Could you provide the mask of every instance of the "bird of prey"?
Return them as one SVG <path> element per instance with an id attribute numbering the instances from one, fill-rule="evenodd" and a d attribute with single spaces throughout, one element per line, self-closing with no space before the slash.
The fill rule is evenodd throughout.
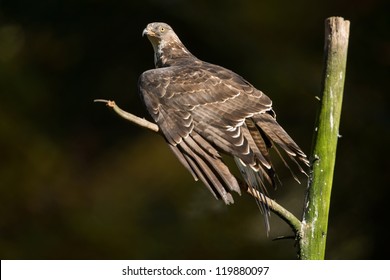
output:
<path id="1" fill-rule="evenodd" d="M 221 152 L 234 158 L 244 180 L 248 186 L 266 194 L 266 185 L 276 186 L 277 176 L 270 155 L 270 149 L 275 149 L 287 167 L 287 163 L 279 152 L 278 147 L 282 149 L 287 156 L 298 165 L 300 171 L 305 173 L 298 162 L 308 165 L 307 157 L 287 133 L 277 122 L 270 98 L 239 75 L 223 67 L 202 61 L 191 54 L 168 24 L 157 22 L 147 25 L 143 32 L 151 42 L 154 52 L 155 69 L 145 71 L 140 77 L 138 83 L 139 91 L 148 111 L 158 126 L 170 148 L 179 160 L 197 181 L 199 178 L 217 199 L 221 199 L 227 204 L 233 203 L 232 191 L 240 193 L 239 184 L 221 157 Z M 267 229 L 269 229 L 268 217 L 270 209 L 263 203 L 259 203 L 265 218 Z"/>

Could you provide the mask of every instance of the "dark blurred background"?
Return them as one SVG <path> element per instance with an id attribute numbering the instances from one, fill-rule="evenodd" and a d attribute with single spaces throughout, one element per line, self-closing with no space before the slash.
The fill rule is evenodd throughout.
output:
<path id="1" fill-rule="evenodd" d="M 113 99 L 123 108 L 140 116 L 149 118 L 137 94 L 137 79 L 142 72 L 153 67 L 152 45 L 140 35 L 148 22 L 165 21 L 173 27 L 189 50 L 201 59 L 224 66 L 240 74 L 272 98 L 279 121 L 308 154 L 310 149 L 321 81 L 323 55 L 324 19 L 330 16 L 341 16 L 351 21 L 350 43 L 343 109 L 330 215 L 327 259 L 375 259 L 388 258 L 387 232 L 389 185 L 389 114 L 388 91 L 390 56 L 390 17 L 384 1 L 373 0 L 359 1 L 295 1 L 165 0 L 122 1 L 94 0 L 32 1 L 2 0 L 0 7 L 0 258 L 12 259 L 295 259 L 296 253 L 293 240 L 272 241 L 274 237 L 291 235 L 290 229 L 276 217 L 272 215 L 270 237 L 266 236 L 262 218 L 253 199 L 247 195 L 235 196 L 235 205 L 227 207 L 217 200 L 181 166 L 160 137 L 121 119 L 102 104 L 92 103 L 95 98 Z M 271 194 L 276 200 L 297 215 L 301 216 L 306 182 L 297 185 L 280 165 L 283 186 Z"/>

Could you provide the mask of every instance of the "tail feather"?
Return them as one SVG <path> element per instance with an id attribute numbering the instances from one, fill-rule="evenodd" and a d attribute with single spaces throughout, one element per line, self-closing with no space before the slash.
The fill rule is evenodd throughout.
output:
<path id="1" fill-rule="evenodd" d="M 250 167 L 251 166 L 244 165 L 240 159 L 236 157 L 234 157 L 237 166 L 248 187 L 257 190 L 261 193 L 268 196 L 268 193 L 262 177 L 261 179 L 263 173 L 257 172 Z M 256 202 L 260 211 L 263 215 L 264 219 L 264 222 L 267 234 L 268 235 L 270 228 L 270 224 L 269 220 L 270 214 L 270 208 L 268 203 L 264 203 L 256 199 Z"/>

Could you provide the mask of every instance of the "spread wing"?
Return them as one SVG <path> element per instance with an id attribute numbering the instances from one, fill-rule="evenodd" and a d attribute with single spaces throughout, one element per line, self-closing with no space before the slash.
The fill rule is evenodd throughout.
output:
<path id="1" fill-rule="evenodd" d="M 221 198 L 228 204 L 234 202 L 229 192 L 234 191 L 241 193 L 236 180 L 222 160 L 219 151 L 234 156 L 248 184 L 253 185 L 253 181 L 267 181 L 274 185 L 275 173 L 268 152 L 274 141 L 291 157 L 304 156 L 300 149 L 281 127 L 277 124 L 271 107 L 272 103 L 268 97 L 235 73 L 222 67 L 198 61 L 190 66 L 175 66 L 150 70 L 143 73 L 139 81 L 139 90 L 149 112 L 159 126 L 170 147 L 184 166 L 190 171 L 195 179 L 201 179 L 217 198 Z M 266 192 L 263 182 L 261 192 Z M 255 178 L 251 178 L 250 174 L 257 174 Z"/>

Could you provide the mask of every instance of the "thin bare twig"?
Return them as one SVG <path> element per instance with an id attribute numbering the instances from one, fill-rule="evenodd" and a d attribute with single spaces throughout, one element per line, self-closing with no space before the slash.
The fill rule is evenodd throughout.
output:
<path id="1" fill-rule="evenodd" d="M 159 129 L 157 125 L 142 118 L 140 118 L 134 115 L 123 110 L 118 106 L 116 105 L 115 101 L 108 100 L 102 99 L 95 99 L 94 102 L 99 102 L 106 103 L 106 105 L 114 110 L 118 115 L 127 120 L 141 127 L 142 127 L 146 128 L 155 132 L 159 132 Z"/>
<path id="2" fill-rule="evenodd" d="M 282 206 L 275 201 L 261 193 L 258 190 L 251 188 L 247 185 L 241 187 L 243 189 L 252 196 L 268 206 L 270 210 L 287 223 L 291 228 L 297 237 L 301 228 L 301 223 L 299 219 L 294 215 Z"/>

